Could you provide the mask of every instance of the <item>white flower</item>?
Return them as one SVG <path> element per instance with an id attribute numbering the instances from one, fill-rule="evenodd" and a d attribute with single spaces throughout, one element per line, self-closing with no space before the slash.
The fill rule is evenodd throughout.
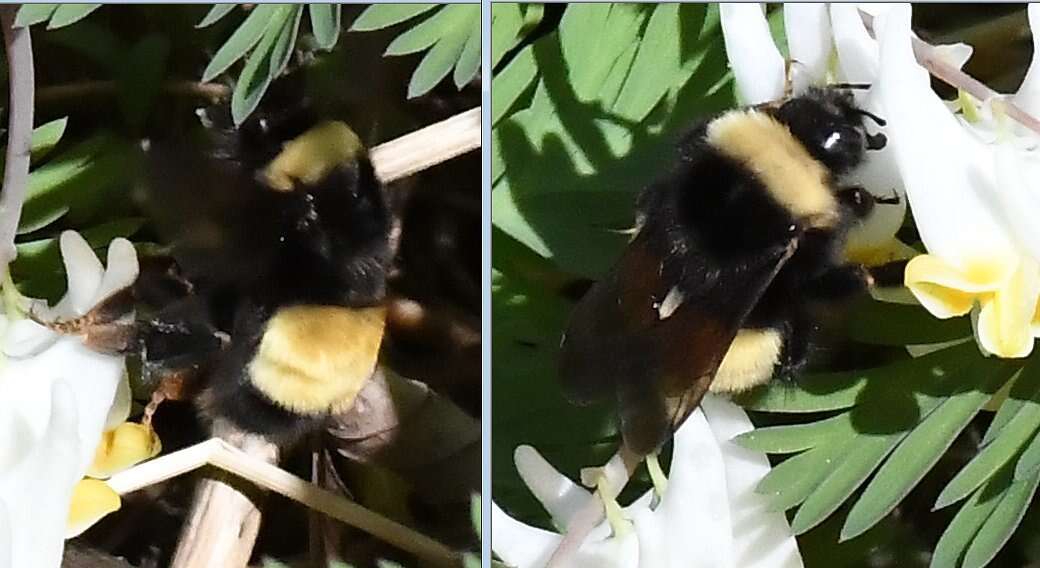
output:
<path id="1" fill-rule="evenodd" d="M 1025 357 L 1033 350 L 1034 338 L 1040 334 L 1037 300 L 1040 295 L 1040 202 L 1040 140 L 1035 133 L 1013 123 L 1001 112 L 999 101 L 991 101 L 981 109 L 970 105 L 962 116 L 957 116 L 932 92 L 927 72 L 916 62 L 911 48 L 910 6 L 897 6 L 885 15 L 884 24 L 878 27 L 880 43 L 880 100 L 889 123 L 887 130 L 898 169 L 903 178 L 916 225 L 929 254 L 914 257 L 906 268 L 905 282 L 915 296 L 934 316 L 945 318 L 973 313 L 977 340 L 984 351 L 1003 357 Z M 1026 80 L 1012 100 L 1026 109 L 1040 109 L 1040 57 L 1035 57 Z M 1040 7 L 1030 4 L 1029 15 L 1035 43 L 1040 26 Z"/>
<path id="2" fill-rule="evenodd" d="M 765 456 L 737 446 L 731 439 L 753 428 L 744 411 L 730 401 L 709 394 L 676 434 L 670 476 L 663 497 L 655 508 L 651 491 L 623 509 L 634 530 L 615 537 L 606 521 L 596 528 L 582 544 L 567 568 L 782 568 L 802 566 L 798 548 L 784 514 L 767 511 L 765 498 L 753 490 L 770 468 Z M 533 448 L 521 447 L 516 452 L 517 467 L 525 482 L 560 527 L 564 525 L 590 499 L 599 499 L 555 470 Z M 541 568 L 562 539 L 560 534 L 522 524 L 492 503 L 492 548 L 508 565 L 520 568 Z"/>
<path id="3" fill-rule="evenodd" d="M 44 568 L 60 564 L 74 490 L 93 461 L 103 432 L 125 420 L 129 409 L 129 396 L 122 357 L 103 355 L 86 348 L 79 337 L 59 335 L 31 321 L 0 315 L 0 346 L 4 355 L 0 367 L 0 566 Z M 104 269 L 88 244 L 75 232 L 65 232 L 59 241 L 68 276 L 68 292 L 58 305 L 44 313 L 49 318 L 69 319 L 83 314 L 112 292 L 131 284 L 139 271 L 134 247 L 124 239 L 113 240 L 108 251 L 108 270 Z M 77 497 L 95 498 L 91 483 L 76 489 Z"/>

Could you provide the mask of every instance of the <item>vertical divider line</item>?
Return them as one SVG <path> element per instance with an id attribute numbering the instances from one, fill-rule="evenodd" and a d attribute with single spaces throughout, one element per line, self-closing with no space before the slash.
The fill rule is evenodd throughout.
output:
<path id="1" fill-rule="evenodd" d="M 481 0 L 481 142 L 482 214 L 481 234 L 482 244 L 482 273 L 481 277 L 482 291 L 481 345 L 482 355 L 482 473 L 481 506 L 481 564 L 483 568 L 490 568 L 491 562 L 491 456 L 491 324 L 491 186 L 490 182 L 491 164 L 491 130 L 490 119 L 492 78 L 491 59 L 491 0 Z"/>

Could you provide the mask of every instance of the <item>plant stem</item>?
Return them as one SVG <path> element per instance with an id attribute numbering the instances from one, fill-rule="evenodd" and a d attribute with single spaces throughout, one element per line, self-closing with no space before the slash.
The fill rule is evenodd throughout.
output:
<path id="1" fill-rule="evenodd" d="M 28 27 L 15 29 L 14 24 L 19 5 L 0 5 L 0 24 L 3 28 L 4 43 L 9 69 L 8 137 L 2 189 L 0 193 L 0 270 L 6 273 L 8 264 L 16 258 L 17 254 L 14 242 L 27 187 L 30 161 L 30 154 L 34 104 L 34 67 L 30 33 Z"/>

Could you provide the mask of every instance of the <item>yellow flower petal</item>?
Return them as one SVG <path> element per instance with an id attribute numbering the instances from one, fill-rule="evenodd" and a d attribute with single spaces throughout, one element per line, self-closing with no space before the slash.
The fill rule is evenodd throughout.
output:
<path id="1" fill-rule="evenodd" d="M 973 306 L 976 299 L 981 295 L 994 292 L 1003 287 L 1014 274 L 1018 264 L 1017 259 L 1005 256 L 994 256 L 969 262 L 964 267 L 955 267 L 937 256 L 927 254 L 914 257 L 907 265 L 904 275 L 905 284 L 923 305 L 935 316 L 943 319 L 966 314 Z"/>
<path id="2" fill-rule="evenodd" d="M 119 509 L 121 504 L 120 496 L 105 482 L 94 479 L 82 479 L 74 488 L 68 516 L 66 532 L 66 539 L 76 537 L 106 515 Z"/>
<path id="3" fill-rule="evenodd" d="M 1013 276 L 994 294 L 983 299 L 978 321 L 977 330 L 979 342 L 986 351 L 1001 357 L 1010 358 L 1018 358 L 1028 356 L 1032 350 L 1034 341 L 1032 323 L 1037 307 L 1037 299 L 1040 294 L 1040 267 L 1032 259 L 1023 259 Z"/>
<path id="4" fill-rule="evenodd" d="M 87 472 L 87 476 L 97 478 L 106 478 L 135 464 L 155 456 L 161 451 L 161 444 L 157 436 L 150 426 L 137 423 L 126 422 L 114 429 L 104 433 L 96 451 L 95 457 Z"/>

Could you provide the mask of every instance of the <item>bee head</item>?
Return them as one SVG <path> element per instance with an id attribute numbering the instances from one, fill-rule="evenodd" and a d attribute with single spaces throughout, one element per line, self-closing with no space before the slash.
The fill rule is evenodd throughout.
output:
<path id="1" fill-rule="evenodd" d="M 883 134 L 868 134 L 863 120 L 868 117 L 879 126 L 885 126 L 883 120 L 857 106 L 850 89 L 859 85 L 849 85 L 844 87 L 812 88 L 803 94 L 787 100 L 774 111 L 778 120 L 785 124 L 810 153 L 836 175 L 845 173 L 863 162 L 866 150 L 876 150 L 885 147 L 886 140 Z"/>

